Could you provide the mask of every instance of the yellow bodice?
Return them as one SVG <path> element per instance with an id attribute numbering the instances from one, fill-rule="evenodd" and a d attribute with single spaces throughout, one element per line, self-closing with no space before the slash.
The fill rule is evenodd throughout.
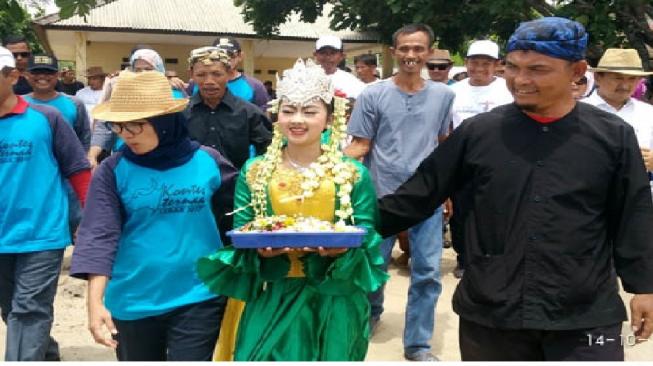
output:
<path id="1" fill-rule="evenodd" d="M 336 189 L 332 178 L 326 177 L 322 179 L 320 187 L 315 191 L 313 196 L 302 200 L 294 197 L 301 196 L 302 192 L 301 186 L 302 176 L 297 170 L 279 166 L 272 176 L 269 187 L 270 199 L 273 211 L 277 215 L 286 215 L 291 216 L 296 215 L 316 217 L 321 220 L 332 222 L 334 220 Z"/>
<path id="2" fill-rule="evenodd" d="M 308 198 L 302 199 L 295 198 L 302 195 L 301 183 L 302 181 L 302 176 L 297 170 L 285 167 L 280 165 L 274 173 L 270 181 L 268 189 L 271 205 L 273 210 L 276 215 L 283 215 L 292 216 L 296 215 L 307 216 L 311 216 L 321 220 L 333 222 L 335 217 L 335 211 L 336 189 L 332 178 L 326 177 L 321 180 L 319 188 L 314 191 L 314 195 Z M 290 261 L 290 269 L 287 277 L 304 277 L 303 265 L 299 258 L 304 254 L 299 252 L 292 252 L 288 254 Z"/>

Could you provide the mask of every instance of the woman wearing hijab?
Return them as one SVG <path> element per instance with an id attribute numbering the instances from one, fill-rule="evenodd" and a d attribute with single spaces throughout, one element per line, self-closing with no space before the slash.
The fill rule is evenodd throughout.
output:
<path id="1" fill-rule="evenodd" d="M 215 217 L 231 210 L 236 169 L 216 151 L 190 140 L 183 115 L 179 112 L 185 108 L 188 100 L 172 98 L 167 78 L 159 72 L 146 71 L 141 73 L 124 72 L 119 76 L 110 100 L 97 106 L 93 113 L 95 118 L 112 121 L 108 126 L 126 142 L 124 146 L 100 165 L 94 174 L 72 261 L 71 276 L 88 279 L 88 306 L 89 328 L 96 342 L 116 349 L 118 361 L 193 361 L 210 360 L 219 329 L 225 300 L 209 291 L 196 276 L 195 265 L 198 259 L 223 247 Z M 107 329 L 113 338 L 105 337 Z"/>
<path id="2" fill-rule="evenodd" d="M 91 141 L 91 146 L 88 153 L 89 161 L 94 169 L 97 165 L 99 156 L 103 150 L 108 151 L 117 151 L 122 145 L 122 140 L 118 139 L 116 134 L 107 127 L 105 121 L 97 120 L 93 125 L 93 131 Z M 165 66 L 162 58 L 156 51 L 147 48 L 134 49 L 130 57 L 129 70 L 137 73 L 145 71 L 156 71 L 165 74 Z M 100 98 L 100 103 L 106 102 L 110 99 L 115 83 L 116 78 L 108 80 L 105 84 L 103 92 Z M 187 98 L 188 96 L 182 88 L 170 85 L 169 87 L 174 98 L 179 99 Z"/>

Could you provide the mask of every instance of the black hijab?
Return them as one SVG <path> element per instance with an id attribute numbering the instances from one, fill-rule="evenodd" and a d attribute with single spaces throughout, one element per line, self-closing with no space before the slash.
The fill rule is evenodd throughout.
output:
<path id="1" fill-rule="evenodd" d="M 156 132 L 159 140 L 158 146 L 153 150 L 147 153 L 140 155 L 133 153 L 126 144 L 122 149 L 123 156 L 130 161 L 138 165 L 158 170 L 165 170 L 183 165 L 192 158 L 196 150 L 200 147 L 199 143 L 191 140 L 186 126 L 187 122 L 182 113 L 175 113 L 155 117 L 147 118 L 150 123 Z"/>

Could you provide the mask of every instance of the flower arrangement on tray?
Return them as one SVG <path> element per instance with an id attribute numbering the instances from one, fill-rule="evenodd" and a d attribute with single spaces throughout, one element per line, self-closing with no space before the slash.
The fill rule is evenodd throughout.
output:
<path id="1" fill-rule="evenodd" d="M 294 216 L 278 215 L 258 218 L 248 223 L 239 229 L 240 232 L 359 232 L 363 230 L 355 226 L 349 226 L 340 221 L 334 224 L 330 222 L 317 219 L 313 217 Z"/>
<path id="2" fill-rule="evenodd" d="M 280 216 L 259 217 L 238 229 L 230 231 L 228 235 L 232 238 L 235 248 L 261 248 L 270 247 L 274 248 L 287 247 L 319 247 L 332 248 L 357 247 L 361 245 L 362 240 L 366 233 L 365 229 L 359 227 L 347 225 L 340 221 L 335 224 L 312 217 L 292 216 L 278 215 Z"/>

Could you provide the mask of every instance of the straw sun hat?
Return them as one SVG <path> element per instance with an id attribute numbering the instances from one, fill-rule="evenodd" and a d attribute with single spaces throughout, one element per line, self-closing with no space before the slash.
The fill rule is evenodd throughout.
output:
<path id="1" fill-rule="evenodd" d="M 653 72 L 648 72 L 644 71 L 640 57 L 638 53 L 635 49 L 620 49 L 612 48 L 607 50 L 601 58 L 596 68 L 591 68 L 590 71 L 595 72 L 601 72 L 616 73 L 634 76 L 644 76 L 653 75 Z"/>
<path id="2" fill-rule="evenodd" d="M 109 101 L 98 105 L 92 111 L 92 118 L 114 122 L 127 122 L 161 115 L 174 113 L 183 111 L 188 103 L 188 99 L 173 99 L 171 87 L 167 79 L 162 73 L 155 71 L 150 71 L 135 73 L 128 71 L 122 71 L 118 77 Z"/>

